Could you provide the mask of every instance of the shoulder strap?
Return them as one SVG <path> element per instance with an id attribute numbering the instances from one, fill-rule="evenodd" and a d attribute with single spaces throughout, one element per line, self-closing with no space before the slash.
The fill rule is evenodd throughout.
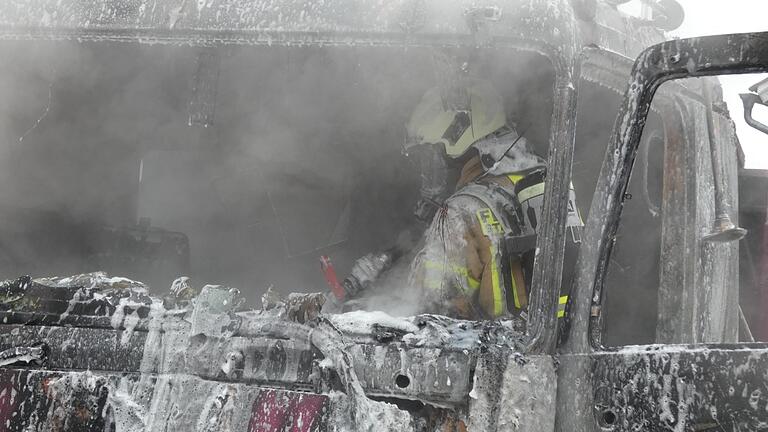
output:
<path id="1" fill-rule="evenodd" d="M 471 183 L 453 194 L 452 198 L 463 196 L 471 197 L 480 201 L 494 213 L 498 218 L 506 234 L 519 234 L 521 228 L 518 222 L 519 218 L 517 211 L 518 204 L 516 196 L 513 191 L 505 189 L 500 185 L 494 182 L 482 183 Z"/>
<path id="2" fill-rule="evenodd" d="M 484 206 L 490 209 L 493 213 L 498 215 L 498 209 L 499 203 L 492 198 L 487 185 L 478 183 L 470 183 L 455 193 L 451 198 L 456 198 L 464 196 L 473 198 L 483 203 Z M 501 222 L 505 232 L 508 232 L 510 227 L 503 219 Z"/>

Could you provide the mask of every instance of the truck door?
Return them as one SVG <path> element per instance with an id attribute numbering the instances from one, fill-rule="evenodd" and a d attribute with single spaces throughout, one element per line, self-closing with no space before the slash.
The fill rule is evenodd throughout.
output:
<path id="1" fill-rule="evenodd" d="M 743 162 L 732 123 L 717 81 L 706 76 L 764 71 L 768 66 L 768 33 L 697 38 L 666 43 L 648 49 L 636 61 L 625 97 L 618 114 L 589 214 L 574 287 L 570 332 L 561 349 L 558 390 L 557 431 L 724 431 L 765 430 L 768 426 L 768 344 L 756 342 L 740 305 L 751 298 L 739 296 L 739 250 L 747 233 L 738 226 L 738 170 Z M 657 179 L 644 172 L 644 151 L 663 157 Z"/>

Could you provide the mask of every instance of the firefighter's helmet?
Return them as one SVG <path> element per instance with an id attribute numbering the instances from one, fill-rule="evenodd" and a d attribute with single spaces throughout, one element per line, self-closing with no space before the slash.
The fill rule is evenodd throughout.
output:
<path id="1" fill-rule="evenodd" d="M 465 154 L 474 143 L 504 127 L 506 122 L 502 99 L 492 85 L 486 81 L 475 80 L 468 82 L 450 95 L 437 86 L 426 92 L 421 101 L 413 113 L 407 126 L 406 150 L 411 147 L 422 144 L 442 144 L 448 157 L 457 158 Z"/>

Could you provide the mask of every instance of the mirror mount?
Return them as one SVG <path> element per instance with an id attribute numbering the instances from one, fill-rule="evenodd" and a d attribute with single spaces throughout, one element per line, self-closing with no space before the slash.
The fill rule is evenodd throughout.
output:
<path id="1" fill-rule="evenodd" d="M 768 126 L 754 119 L 752 112 L 756 103 L 757 104 L 768 107 L 768 79 L 765 79 L 748 88 L 753 93 L 748 93 L 740 94 L 744 108 L 744 118 L 747 124 L 752 127 L 765 134 L 768 134 Z"/>
<path id="2" fill-rule="evenodd" d="M 765 134 L 768 134 L 768 126 L 754 119 L 753 114 L 754 106 L 757 104 L 768 107 L 768 79 L 765 79 L 748 88 L 753 93 L 746 93 L 740 94 L 744 109 L 744 118 L 747 124 L 752 127 Z"/>
<path id="3" fill-rule="evenodd" d="M 706 116 L 714 189 L 714 199 L 716 219 L 712 231 L 703 237 L 704 242 L 723 243 L 741 240 L 747 235 L 747 230 L 736 226 L 731 220 L 729 213 L 730 206 L 727 200 L 726 188 L 724 183 L 725 177 L 723 174 L 723 164 L 717 138 L 715 132 L 715 126 L 713 110 L 713 100 L 709 83 L 704 82 L 704 95 L 707 105 Z"/>
<path id="4" fill-rule="evenodd" d="M 735 226 L 727 213 L 719 213 L 716 218 L 713 229 L 710 233 L 704 236 L 703 240 L 707 242 L 720 243 L 739 241 L 747 235 L 747 230 L 743 228 Z M 716 198 L 716 205 L 718 203 Z"/>
<path id="5" fill-rule="evenodd" d="M 755 104 L 759 104 L 764 106 L 768 106 L 761 98 L 759 95 L 752 93 L 744 93 L 739 95 L 741 98 L 744 108 L 744 118 L 746 123 L 750 126 L 765 134 L 768 134 L 768 127 L 754 118 L 752 114 Z"/>

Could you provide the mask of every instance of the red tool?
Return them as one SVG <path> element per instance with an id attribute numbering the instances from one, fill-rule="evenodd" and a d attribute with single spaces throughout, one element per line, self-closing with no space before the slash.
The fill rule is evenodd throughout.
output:
<path id="1" fill-rule="evenodd" d="M 321 265 L 321 269 L 323 272 L 326 280 L 332 292 L 338 301 L 343 301 L 345 297 L 345 291 L 343 287 L 339 282 L 334 268 L 332 263 L 330 257 L 326 256 L 320 256 Z"/>

